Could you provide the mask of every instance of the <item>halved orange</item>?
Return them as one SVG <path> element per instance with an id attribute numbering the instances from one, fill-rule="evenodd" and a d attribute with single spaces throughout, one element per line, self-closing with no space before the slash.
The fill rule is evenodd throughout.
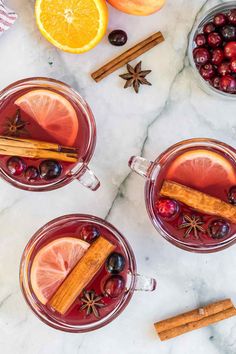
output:
<path id="1" fill-rule="evenodd" d="M 43 36 L 50 42 L 61 50 L 77 54 L 85 52 L 91 49 L 98 44 L 106 32 L 108 21 L 108 8 L 107 10 L 106 0 L 36 0 L 35 11 L 37 24 Z"/>
<path id="2" fill-rule="evenodd" d="M 184 184 L 189 183 L 193 186 L 199 188 L 204 188 L 211 185 L 223 186 L 227 184 L 236 184 L 236 171 L 231 162 L 223 156 L 215 152 L 205 149 L 197 149 L 195 150 L 191 150 L 180 155 L 176 158 L 170 167 L 167 173 L 167 179 L 176 181 L 176 182 Z"/>
<path id="3" fill-rule="evenodd" d="M 39 89 L 37 90 L 33 90 L 18 98 L 15 102 L 17 106 L 31 117 L 45 130 L 61 144 L 67 146 L 73 146 L 78 133 L 79 126 L 77 114 L 71 103 L 63 96 L 50 90 Z"/>
<path id="4" fill-rule="evenodd" d="M 38 299 L 42 304 L 46 304 L 70 272 L 82 257 L 90 245 L 86 241 L 71 237 L 64 237 L 55 240 L 43 247 L 34 258 L 31 270 L 31 284 L 34 292 Z"/>

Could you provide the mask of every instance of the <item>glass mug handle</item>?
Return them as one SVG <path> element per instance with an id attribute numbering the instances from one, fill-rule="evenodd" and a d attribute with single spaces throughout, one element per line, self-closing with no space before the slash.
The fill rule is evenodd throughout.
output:
<path id="1" fill-rule="evenodd" d="M 84 166 L 77 179 L 81 184 L 87 188 L 88 188 L 93 191 L 96 191 L 100 186 L 100 182 L 93 172 L 90 170 L 88 166 Z"/>
<path id="2" fill-rule="evenodd" d="M 135 172 L 141 176 L 145 178 L 147 178 L 149 169 L 152 165 L 154 163 L 142 157 L 138 156 L 134 156 L 130 158 L 129 163 L 128 163 L 130 168 Z"/>
<path id="3" fill-rule="evenodd" d="M 150 291 L 150 292 L 155 290 L 157 285 L 156 279 L 152 278 L 137 274 L 135 274 L 135 286 L 134 290 L 137 291 Z"/>

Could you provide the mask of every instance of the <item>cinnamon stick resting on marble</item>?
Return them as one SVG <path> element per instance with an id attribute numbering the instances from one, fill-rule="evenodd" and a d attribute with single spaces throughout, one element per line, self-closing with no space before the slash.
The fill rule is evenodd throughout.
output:
<path id="1" fill-rule="evenodd" d="M 163 341 L 173 338 L 188 332 L 213 324 L 231 317 L 236 315 L 236 310 L 231 300 L 227 299 L 206 306 L 201 308 L 196 309 L 192 311 L 187 312 L 166 320 L 158 322 L 154 324 L 155 328 L 160 339 Z"/>

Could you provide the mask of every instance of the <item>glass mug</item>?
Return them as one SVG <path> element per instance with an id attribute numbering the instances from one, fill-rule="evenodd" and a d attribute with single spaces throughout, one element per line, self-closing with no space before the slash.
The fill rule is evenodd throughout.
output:
<path id="1" fill-rule="evenodd" d="M 206 209 L 202 209 L 202 205 L 198 205 L 194 208 L 191 200 L 194 188 L 199 198 L 201 192 L 210 196 L 218 199 L 217 205 L 224 203 L 224 208 L 230 208 L 231 212 L 236 212 L 236 152 L 234 148 L 216 140 L 199 138 L 182 141 L 172 146 L 165 151 L 153 162 L 141 157 L 131 157 L 129 164 L 130 168 L 138 174 L 145 178 L 145 195 L 146 207 L 150 218 L 154 226 L 161 235 L 167 240 L 174 245 L 185 250 L 189 251 L 205 253 L 219 251 L 230 246 L 236 242 L 236 220 L 228 218 L 218 210 L 221 206 L 215 210 L 207 213 Z M 190 200 L 172 199 L 168 191 L 163 192 L 163 185 L 168 186 L 165 188 L 170 188 L 170 184 L 165 184 L 164 181 L 177 183 L 183 193 L 186 193 L 186 187 L 191 189 L 189 196 Z M 179 186 L 181 184 L 184 188 L 184 192 L 182 187 Z"/>
<path id="2" fill-rule="evenodd" d="M 78 214 L 73 214 L 60 217 L 51 221 L 37 231 L 27 244 L 22 256 L 20 268 L 20 284 L 24 298 L 36 316 L 49 326 L 62 331 L 78 333 L 83 332 L 87 332 L 98 329 L 106 325 L 115 319 L 125 309 L 132 297 L 135 291 L 154 291 L 156 287 L 156 280 L 143 276 L 137 274 L 137 268 L 134 254 L 129 244 L 124 236 L 113 226 L 107 222 L 95 216 Z M 121 254 L 124 262 L 119 272 L 118 267 L 116 274 L 111 276 L 108 270 L 107 260 L 105 263 L 86 288 L 86 291 L 95 291 L 98 296 L 102 296 L 102 301 L 106 305 L 100 311 L 100 317 L 96 317 L 92 314 L 86 315 L 81 308 L 83 304 L 80 295 L 72 305 L 67 314 L 63 315 L 59 315 L 46 305 L 39 301 L 35 292 L 33 276 L 31 272 L 34 267 L 34 261 L 37 256 L 44 246 L 55 240 L 74 237 L 79 239 L 88 240 L 88 236 L 93 234 L 102 235 L 116 246 L 115 254 Z M 123 286 L 118 287 L 116 296 L 104 292 L 111 279 L 121 281 Z M 92 230 L 92 234 L 87 233 Z"/>
<path id="3" fill-rule="evenodd" d="M 24 178 L 17 178 L 10 173 L 9 172 L 6 167 L 9 156 L 5 157 L 2 156 L 0 160 L 0 175 L 5 181 L 18 188 L 29 191 L 48 191 L 62 187 L 66 185 L 74 180 L 78 180 L 84 186 L 94 191 L 98 189 L 100 185 L 99 181 L 92 171 L 89 169 L 88 164 L 92 157 L 96 143 L 96 127 L 94 117 L 90 108 L 80 95 L 73 88 L 62 82 L 53 79 L 40 77 L 36 77 L 34 78 L 29 78 L 13 83 L 1 91 L 0 92 L 0 120 L 13 114 L 16 110 L 14 103 L 16 99 L 33 90 L 49 90 L 59 94 L 68 100 L 71 104 L 76 112 L 79 125 L 78 135 L 77 140 L 83 140 L 82 147 L 79 147 L 83 152 L 77 163 L 66 163 L 67 167 L 63 169 L 63 173 L 57 178 L 53 180 L 42 181 L 35 183 L 28 183 Z M 46 140 L 42 131 L 42 136 L 39 140 Z M 35 160 L 29 159 L 30 163 L 33 164 Z M 45 129 L 45 134 L 47 137 L 47 132 Z M 21 136 L 25 138 L 29 136 Z M 35 128 L 34 131 L 38 134 Z"/>

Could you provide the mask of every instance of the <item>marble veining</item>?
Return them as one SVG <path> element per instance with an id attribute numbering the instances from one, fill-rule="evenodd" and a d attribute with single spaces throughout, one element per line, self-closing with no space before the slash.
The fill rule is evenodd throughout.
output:
<path id="1" fill-rule="evenodd" d="M 164 43 L 142 56 L 143 68 L 153 69 L 149 77 L 153 87 L 142 87 L 138 95 L 123 88 L 124 82 L 118 75 L 126 71 L 124 67 L 98 84 L 94 83 L 89 74 L 109 59 L 119 53 L 120 49 L 110 46 L 105 38 L 94 50 L 81 56 L 76 56 L 60 52 L 45 41 L 38 32 L 34 19 L 34 0 L 7 0 L 8 6 L 15 10 L 19 17 L 14 27 L 0 38 L 1 89 L 13 81 L 29 76 L 42 76 L 53 77 L 66 82 L 78 90 L 89 103 L 95 115 L 98 131 L 97 147 L 90 166 L 100 178 L 102 186 L 95 194 L 83 188 L 76 182 L 62 189 L 48 193 L 29 193 L 17 190 L 0 180 L 0 242 L 0 353 L 5 354 L 118 354 L 122 353 L 129 354 L 236 354 L 236 322 L 234 318 L 161 344 L 153 328 L 154 322 L 200 305 L 226 297 L 236 298 L 236 269 L 235 246 L 220 253 L 209 255 L 196 255 L 181 251 L 168 243 L 155 231 L 147 215 L 143 196 L 144 180 L 130 172 L 127 163 L 130 156 L 138 154 L 152 159 L 173 143 L 190 137 L 208 137 L 218 139 L 236 147 L 235 102 L 223 101 L 209 96 L 198 87 L 188 63 L 187 54 L 188 37 L 196 17 L 212 6 L 223 1 L 201 0 L 169 0 L 163 10 L 147 18 L 129 16 L 110 8 L 109 30 L 121 28 L 127 31 L 129 38 L 126 48 L 157 30 L 161 30 L 167 39 Z M 25 303 L 19 288 L 18 273 L 20 258 L 24 247 L 33 233 L 46 222 L 61 215 L 77 212 L 89 213 L 105 218 L 122 231 L 132 245 L 137 258 L 139 272 L 157 278 L 159 287 L 155 293 L 136 293 L 126 311 L 110 325 L 96 332 L 78 335 L 61 333 L 46 326 L 33 315 Z"/>

